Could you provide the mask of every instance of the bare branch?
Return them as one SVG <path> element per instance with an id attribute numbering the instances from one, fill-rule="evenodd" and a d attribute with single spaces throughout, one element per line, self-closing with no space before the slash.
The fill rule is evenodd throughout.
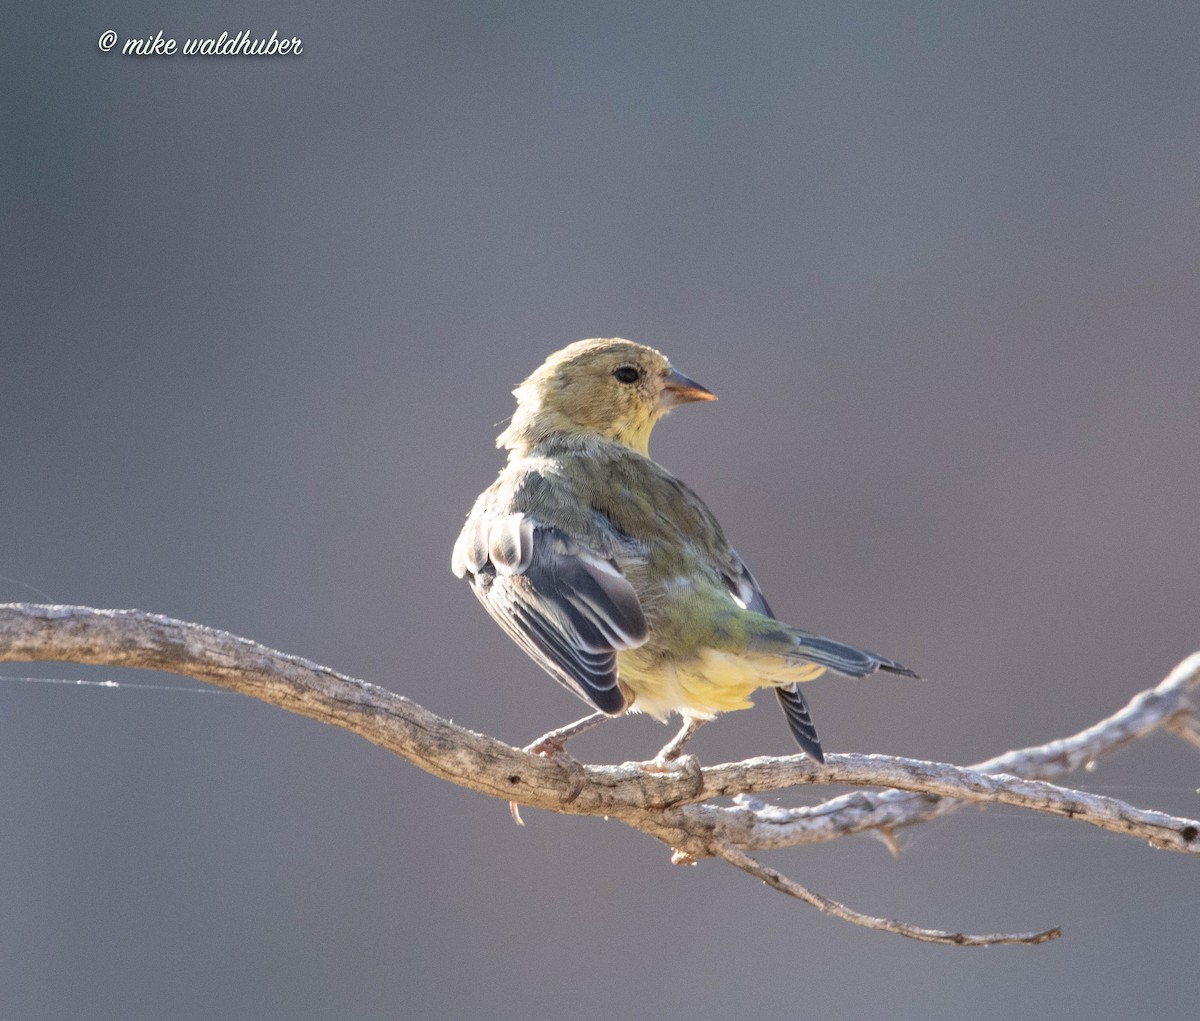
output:
<path id="1" fill-rule="evenodd" d="M 842 812 L 845 801 L 853 803 L 857 793 L 817 806 L 787 809 L 746 801 L 745 794 L 804 783 L 844 783 L 862 786 L 879 786 L 954 799 L 958 802 L 999 803 L 1074 819 L 1114 832 L 1143 838 L 1155 847 L 1200 855 L 1200 835 L 1194 820 L 1137 808 L 1117 799 L 1002 773 L 986 773 L 949 764 L 877 755 L 828 755 L 824 767 L 798 757 L 753 759 L 705 770 L 705 797 L 732 793 L 741 800 L 737 808 L 714 808 L 725 841 L 745 848 L 761 850 L 812 842 L 809 822 L 828 819 L 828 805 L 836 805 L 835 812 Z M 865 799 L 883 800 L 883 795 L 864 794 Z M 907 820 L 897 819 L 889 825 L 906 824 Z"/>
<path id="2" fill-rule="evenodd" d="M 695 774 L 649 772 L 637 763 L 585 767 L 568 756 L 538 757 L 446 721 L 400 695 L 227 633 L 136 610 L 99 610 L 81 607 L 10 604 L 0 607 L 0 661 L 55 660 L 161 670 L 199 679 L 349 730 L 444 779 L 504 800 L 558 812 L 617 818 L 670 846 L 678 862 L 718 856 L 786 893 L 851 922 L 916 938 L 961 945 L 1007 942 L 1037 943 L 1055 937 L 1059 930 L 1031 934 L 976 936 L 929 930 L 864 915 L 808 890 L 743 852 L 816 842 L 874 829 L 890 837 L 892 828 L 936 817 L 971 801 L 1002 803 L 1076 819 L 1148 840 L 1153 846 L 1189 853 L 1200 853 L 1200 823 L 1138 808 L 1116 800 L 1039 781 L 1072 770 L 1163 726 L 1196 744 L 1198 730 L 1188 694 L 1200 681 L 1200 653 L 1188 658 L 1159 686 L 1136 697 L 1124 710 L 1073 737 L 1005 754 L 971 768 L 881 756 L 837 755 L 821 766 L 802 757 L 758 758 L 704 769 L 700 791 Z M 807 808 L 785 809 L 760 803 L 749 795 L 793 785 L 831 783 L 890 787 L 879 793 L 860 791 Z M 711 803 L 718 796 L 734 796 L 732 808 Z"/>
<path id="3" fill-rule="evenodd" d="M 894 933 L 921 941 L 966 946 L 986 946 L 996 944 L 1038 944 L 1055 939 L 1063 933 L 1060 927 L 1033 933 L 973 935 L 919 927 L 907 923 L 865 915 L 807 888 L 739 851 L 727 847 L 718 849 L 718 856 L 759 879 L 773 888 L 813 906 L 825 913 L 864 927 Z"/>
<path id="4" fill-rule="evenodd" d="M 1193 706 L 1187 710 L 1180 712 L 1165 724 L 1166 729 L 1199 750 L 1200 750 L 1200 717 Z"/>
<path id="5" fill-rule="evenodd" d="M 1120 711 L 1071 737 L 1008 752 L 970 767 L 975 773 L 1002 774 L 1029 779 L 1045 779 L 1078 769 L 1163 727 L 1200 747 L 1200 732 L 1188 693 L 1200 686 L 1200 651 L 1186 658 L 1155 688 L 1139 693 Z M 896 828 L 928 821 L 959 809 L 967 802 L 961 793 L 948 799 L 921 787 L 922 794 L 906 790 L 858 791 L 811 806 L 788 810 L 767 806 L 756 809 L 762 822 L 761 831 L 753 838 L 746 837 L 743 846 L 761 849 L 823 842 L 870 830 L 890 833 Z M 813 766 L 794 757 L 783 759 L 754 759 L 731 765 L 730 770 L 747 770 L 745 775 L 725 775 L 723 765 L 705 770 L 706 789 L 719 789 L 728 782 L 728 793 L 765 791 L 807 781 Z M 1177 820 L 1167 828 L 1176 828 L 1185 846 L 1176 849 L 1196 852 L 1197 831 L 1193 820 Z M 715 810 L 728 812 L 728 824 L 746 826 L 746 819 L 736 820 L 730 810 Z M 1084 799 L 1099 797 L 1084 793 Z"/>

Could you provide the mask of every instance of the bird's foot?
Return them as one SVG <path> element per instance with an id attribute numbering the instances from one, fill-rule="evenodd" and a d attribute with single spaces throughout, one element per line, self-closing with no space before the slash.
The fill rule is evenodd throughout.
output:
<path id="1" fill-rule="evenodd" d="M 587 781 L 585 770 L 581 763 L 565 751 L 562 741 L 547 742 L 543 739 L 527 747 L 523 750 L 531 754 L 550 759 L 555 759 L 568 768 L 570 785 L 560 797 L 561 804 L 570 804 L 580 796 Z M 510 814 L 517 825 L 524 826 L 517 801 L 509 800 Z"/>
<path id="2" fill-rule="evenodd" d="M 571 724 L 549 732 L 522 749 L 525 753 L 549 759 L 557 760 L 568 768 L 571 774 L 571 785 L 561 798 L 562 804 L 569 804 L 578 798 L 586 784 L 586 775 L 583 767 L 565 748 L 566 741 L 571 737 L 588 729 L 607 718 L 604 713 L 596 713 Z M 518 804 L 514 801 L 509 802 L 510 813 L 517 824 L 523 826 Z"/>
<path id="3" fill-rule="evenodd" d="M 548 732 L 522 750 L 528 753 L 548 758 L 566 754 L 565 745 L 567 740 L 597 725 L 608 717 L 603 712 L 597 712 L 572 723 Z"/>
<path id="4" fill-rule="evenodd" d="M 704 786 L 703 772 L 699 762 L 695 756 L 677 751 L 673 754 L 667 754 L 665 749 L 652 760 L 642 763 L 642 768 L 649 772 L 665 774 L 681 773 L 693 781 L 694 790 L 690 798 L 698 798 L 702 793 Z"/>
<path id="5" fill-rule="evenodd" d="M 549 758 L 561 755 L 566 755 L 565 739 L 552 732 L 525 746 L 522 750 L 532 755 Z"/>

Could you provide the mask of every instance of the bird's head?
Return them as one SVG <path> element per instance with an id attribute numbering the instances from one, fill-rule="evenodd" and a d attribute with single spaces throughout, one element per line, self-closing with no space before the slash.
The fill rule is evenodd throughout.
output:
<path id="1" fill-rule="evenodd" d="M 670 408 L 696 400 L 715 400 L 715 395 L 673 368 L 667 359 L 655 349 L 623 339 L 593 339 L 576 342 L 553 354 L 514 391 L 518 406 L 510 425 L 497 439 L 497 445 L 521 454 L 555 434 L 596 435 L 624 444 L 645 455 L 653 426 Z"/>

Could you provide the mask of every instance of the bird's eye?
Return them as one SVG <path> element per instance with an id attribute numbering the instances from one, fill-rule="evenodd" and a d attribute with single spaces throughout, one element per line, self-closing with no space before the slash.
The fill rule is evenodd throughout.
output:
<path id="1" fill-rule="evenodd" d="M 614 378 L 621 383 L 626 384 L 631 384 L 639 380 L 641 376 L 640 372 L 636 367 L 628 365 L 622 365 L 613 371 Z"/>

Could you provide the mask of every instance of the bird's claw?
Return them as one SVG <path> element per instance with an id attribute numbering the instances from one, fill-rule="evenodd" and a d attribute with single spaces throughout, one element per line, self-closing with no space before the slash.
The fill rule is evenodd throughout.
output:
<path id="1" fill-rule="evenodd" d="M 565 739 L 548 735 L 526 746 L 522 750 L 529 754 L 547 758 L 551 758 L 560 755 L 566 755 L 565 746 Z"/>
<path id="2" fill-rule="evenodd" d="M 579 797 L 586 783 L 586 777 L 582 764 L 565 750 L 566 738 L 552 733 L 543 737 L 522 749 L 526 753 L 551 760 L 555 760 L 566 767 L 571 775 L 571 786 L 561 797 L 561 803 L 570 804 Z M 524 825 L 519 815 L 515 802 L 510 802 L 510 811 L 518 825 Z"/>
<path id="3" fill-rule="evenodd" d="M 704 787 L 703 771 L 697 758 L 690 754 L 677 753 L 673 754 L 661 752 L 654 759 L 642 764 L 643 768 L 649 772 L 665 774 L 682 773 L 693 781 L 695 788 L 691 797 L 698 798 L 702 792 Z"/>

